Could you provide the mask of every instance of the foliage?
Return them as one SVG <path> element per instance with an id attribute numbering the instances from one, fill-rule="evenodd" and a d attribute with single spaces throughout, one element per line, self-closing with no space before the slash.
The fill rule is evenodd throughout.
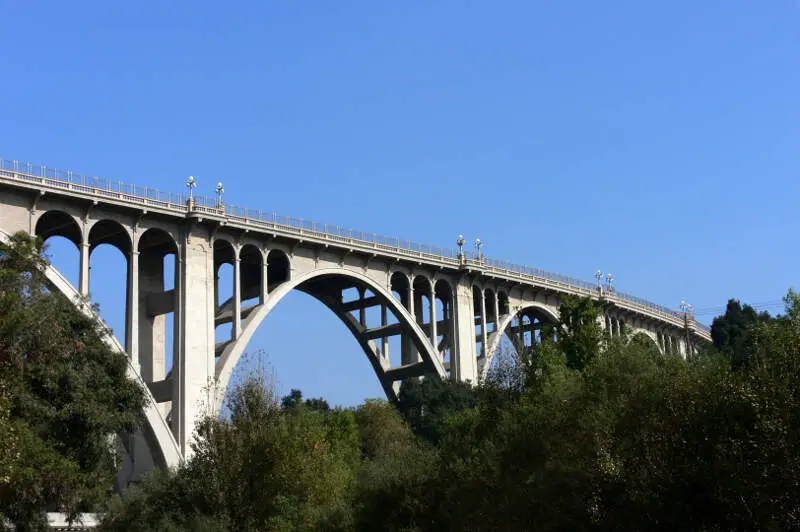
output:
<path id="1" fill-rule="evenodd" d="M 322 412 L 326 412 L 332 410 L 326 400 L 322 398 L 307 399 L 303 401 L 302 390 L 292 389 L 289 394 L 281 399 L 281 407 L 285 409 L 297 408 L 300 405 L 304 405 L 309 408 Z"/>
<path id="2" fill-rule="evenodd" d="M 197 522 L 209 523 L 227 530 L 295 530 L 299 528 L 340 528 L 350 522 L 349 487 L 353 480 L 359 456 L 359 439 L 352 412 L 337 410 L 324 413 L 306 407 L 301 403 L 288 408 L 279 407 L 270 390 L 261 380 L 251 379 L 237 388 L 229 399 L 230 419 L 204 419 L 193 447 L 193 459 L 168 480 L 161 479 L 131 490 L 134 494 L 125 496 L 137 504 L 122 504 L 119 500 L 111 507 L 103 528 L 110 530 L 149 530 L 165 522 L 177 530 L 192 530 Z M 161 513 L 155 517 L 148 514 L 147 504 L 161 507 Z M 164 500 L 163 492 L 175 494 Z"/>
<path id="3" fill-rule="evenodd" d="M 81 314 L 65 297 L 48 288 L 40 243 L 22 232 L 13 236 L 9 245 L 3 245 L 0 261 L 0 434 L 0 519 L 6 519 L 20 528 L 42 528 L 45 509 L 65 511 L 70 514 L 94 509 L 105 497 L 117 472 L 118 458 L 112 435 L 134 431 L 141 420 L 144 394 L 126 375 L 127 359 L 108 348 L 101 338 L 102 324 Z"/>
<path id="4" fill-rule="evenodd" d="M 612 339 L 603 336 L 594 303 L 567 299 L 554 326 L 557 342 L 545 341 L 518 351 L 502 349 L 485 381 L 475 386 L 430 378 L 404 381 L 397 406 L 372 400 L 351 411 L 317 409 L 294 390 L 280 405 L 259 385 L 236 390 L 229 421 L 206 420 L 193 460 L 173 477 L 153 476 L 109 514 L 108 529 L 203 529 L 452 530 L 790 530 L 800 528 L 800 352 L 800 295 L 788 292 L 784 317 L 756 320 L 746 326 L 747 340 L 736 345 L 746 364 L 732 364 L 729 350 L 685 360 L 677 356 L 663 356 L 648 338 Z M 149 495 L 158 499 L 164 513 L 157 515 L 144 502 Z M 312 450 L 308 442 L 324 443 Z"/>
<path id="5" fill-rule="evenodd" d="M 747 363 L 750 348 L 749 344 L 754 328 L 759 324 L 769 323 L 773 318 L 766 312 L 757 313 L 754 308 L 747 304 L 743 305 L 737 299 L 730 299 L 727 304 L 725 313 L 713 320 L 711 330 L 712 340 L 715 348 L 730 359 L 733 366 L 737 368 Z"/>

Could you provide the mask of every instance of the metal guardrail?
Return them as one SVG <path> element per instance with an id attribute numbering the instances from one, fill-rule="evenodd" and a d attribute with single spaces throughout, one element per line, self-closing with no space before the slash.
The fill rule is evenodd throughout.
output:
<path id="1" fill-rule="evenodd" d="M 192 211 L 227 217 L 243 223 L 277 226 L 297 230 L 304 234 L 312 234 L 335 241 L 363 243 L 389 251 L 410 252 L 453 263 L 457 267 L 460 257 L 456 250 L 420 244 L 410 241 L 277 214 L 230 204 L 220 204 L 216 198 L 199 195 L 194 195 Z M 183 213 L 187 212 L 188 195 L 161 191 L 148 187 L 143 187 L 34 164 L 12 160 L 0 159 L 0 170 L 12 173 L 15 179 L 47 185 L 112 198 Z M 466 264 L 491 271 L 522 277 L 528 277 L 545 285 L 552 284 L 561 285 L 587 295 L 597 295 L 597 287 L 595 283 L 535 268 L 480 256 L 470 251 L 464 251 Z M 629 294 L 615 290 L 607 296 L 673 319 L 684 319 L 683 313 Z M 690 314 L 690 320 L 695 327 L 709 333 L 710 328 L 698 322 Z"/>

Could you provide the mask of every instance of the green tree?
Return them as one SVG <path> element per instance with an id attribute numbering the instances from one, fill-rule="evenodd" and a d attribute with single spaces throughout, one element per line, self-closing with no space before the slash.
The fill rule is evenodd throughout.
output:
<path id="1" fill-rule="evenodd" d="M 448 419 L 452 415 L 476 404 L 476 398 L 474 390 L 470 384 L 452 379 L 439 379 L 434 377 L 422 379 L 407 379 L 402 383 L 398 403 L 398 409 L 415 434 L 435 444 L 439 439 Z"/>
<path id="2" fill-rule="evenodd" d="M 205 419 L 200 425 L 192 459 L 172 476 L 152 480 L 113 503 L 103 524 L 105 530 L 149 530 L 172 526 L 177 530 L 194 530 L 198 523 L 226 530 L 348 529 L 351 522 L 350 488 L 356 476 L 360 452 L 357 427 L 352 412 L 338 410 L 322 413 L 300 403 L 287 408 L 281 408 L 269 387 L 260 378 L 251 378 L 229 394 L 230 419 Z M 148 509 L 152 505 L 162 509 L 156 513 Z"/>
<path id="3" fill-rule="evenodd" d="M 562 300 L 559 310 L 559 319 L 556 325 L 557 343 L 559 348 L 565 355 L 568 367 L 579 370 L 584 368 L 590 361 L 596 358 L 602 349 L 603 335 L 602 327 L 598 321 L 599 313 L 595 302 L 589 298 L 574 296 L 565 296 Z"/>
<path id="4" fill-rule="evenodd" d="M 362 453 L 362 460 L 354 490 L 355 529 L 366 531 L 380 530 L 395 531 L 433 530 L 437 527 L 432 515 L 435 504 L 435 481 L 438 470 L 438 457 L 434 448 L 417 438 L 400 416 L 394 406 L 384 401 L 369 401 L 355 410 Z"/>
<path id="5" fill-rule="evenodd" d="M 735 369 L 747 364 L 749 348 L 748 344 L 751 339 L 752 332 L 756 325 L 770 322 L 773 318 L 766 312 L 758 313 L 754 308 L 747 304 L 743 305 L 737 299 L 729 299 L 724 315 L 714 318 L 711 328 L 712 341 L 716 349 L 728 357 Z"/>
<path id="6" fill-rule="evenodd" d="M 111 436 L 135 430 L 141 421 L 144 395 L 141 389 L 126 377 L 127 363 L 125 356 L 109 349 L 100 337 L 104 325 L 80 313 L 65 297 L 49 288 L 44 271 L 47 263 L 43 257 L 40 243 L 23 233 L 13 235 L 9 245 L 0 246 L 0 263 L 0 424 L 3 434 L 0 438 L 0 520 L 6 519 L 21 529 L 43 527 L 45 509 L 65 511 L 70 514 L 95 509 L 112 486 L 119 461 Z"/>

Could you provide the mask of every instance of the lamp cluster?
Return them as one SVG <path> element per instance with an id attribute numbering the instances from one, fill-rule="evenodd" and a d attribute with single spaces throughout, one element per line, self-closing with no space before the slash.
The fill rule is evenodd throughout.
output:
<path id="1" fill-rule="evenodd" d="M 464 236 L 459 233 L 456 243 L 459 249 L 458 255 L 459 261 L 463 264 L 466 258 L 463 249 L 465 242 Z M 475 257 L 476 260 L 479 261 L 483 260 L 483 256 L 481 250 L 484 245 L 480 238 L 476 238 L 474 242 L 474 246 L 476 250 Z"/>
<path id="2" fill-rule="evenodd" d="M 596 278 L 597 282 L 597 286 L 598 290 L 601 295 L 605 292 L 609 293 L 613 293 L 613 283 L 615 279 L 612 273 L 607 272 L 605 276 L 605 286 L 603 283 L 603 273 L 598 269 L 595 273 L 594 277 Z"/>
<path id="3" fill-rule="evenodd" d="M 215 187 L 215 191 L 217 196 L 216 208 L 223 208 L 223 200 L 224 188 L 223 184 L 220 180 Z M 186 181 L 186 186 L 189 192 L 189 203 L 193 203 L 193 189 L 197 187 L 197 179 L 193 176 L 189 176 Z"/>

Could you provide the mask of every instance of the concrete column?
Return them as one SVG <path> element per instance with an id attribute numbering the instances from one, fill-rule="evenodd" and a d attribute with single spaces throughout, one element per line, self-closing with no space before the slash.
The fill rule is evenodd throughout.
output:
<path id="1" fill-rule="evenodd" d="M 403 334 L 403 352 L 401 355 L 401 364 L 405 365 L 417 362 L 419 357 L 415 344 L 407 334 Z M 416 314 L 417 309 L 415 305 L 416 297 L 413 285 L 413 276 L 409 282 L 408 301 L 408 310 L 411 316 L 412 321 L 418 322 Z"/>
<path id="2" fill-rule="evenodd" d="M 499 294 L 495 291 L 494 306 L 494 323 L 495 325 L 494 330 L 496 333 L 499 329 L 500 322 L 499 299 Z"/>
<path id="3" fill-rule="evenodd" d="M 454 332 L 451 362 L 451 374 L 460 380 L 465 381 L 477 382 L 477 375 L 476 346 L 474 316 L 474 306 L 471 281 L 466 277 L 462 277 L 457 284 L 454 295 Z"/>
<path id="4" fill-rule="evenodd" d="M 359 299 L 361 303 L 361 306 L 359 310 L 359 322 L 362 327 L 366 328 L 366 308 L 364 303 L 365 293 L 365 289 L 359 287 L 358 289 Z"/>
<path id="5" fill-rule="evenodd" d="M 409 281 L 408 302 L 408 310 L 413 319 L 416 321 L 415 302 L 415 297 L 413 284 L 413 280 Z"/>
<path id="6" fill-rule="evenodd" d="M 138 281 L 136 289 L 138 293 L 138 358 L 142 377 L 147 383 L 164 379 L 165 369 L 165 315 L 152 316 L 148 313 L 147 304 L 148 295 L 164 292 L 163 256 L 160 252 L 146 251 L 137 257 L 138 269 Z M 176 277 L 176 287 L 178 281 Z"/>
<path id="7" fill-rule="evenodd" d="M 389 346 L 389 338 L 384 336 L 381 340 L 381 352 L 384 359 L 387 363 L 390 359 Z M 383 304 L 385 305 L 381 305 L 381 325 L 384 326 L 388 325 L 388 312 L 387 305 Z"/>
<path id="8" fill-rule="evenodd" d="M 236 250 L 237 255 L 234 259 L 234 293 L 233 318 L 232 339 L 238 339 L 241 335 L 242 326 L 241 323 L 241 274 L 240 259 L 238 256 L 238 250 Z"/>
<path id="9" fill-rule="evenodd" d="M 213 300 L 215 312 L 219 307 L 220 303 L 219 298 L 219 281 L 220 283 L 219 271 L 215 263 L 213 274 L 213 285 L 214 287 Z"/>
<path id="10" fill-rule="evenodd" d="M 214 335 L 214 314 L 216 303 L 213 299 L 213 250 L 203 228 L 198 226 L 189 226 L 183 233 L 178 273 L 175 286 L 179 302 L 175 317 L 177 342 L 176 359 L 173 369 L 173 429 L 184 456 L 188 458 L 191 454 L 191 443 L 197 422 L 206 414 L 214 411 L 216 394 L 212 387 L 215 372 Z"/>
<path id="11" fill-rule="evenodd" d="M 140 369 L 139 352 L 139 264 L 139 251 L 133 251 L 129 254 L 128 261 L 128 273 L 127 286 L 126 309 L 126 350 L 131 360 L 132 365 L 138 373 Z"/>
<path id="12" fill-rule="evenodd" d="M 89 296 L 89 279 L 90 265 L 89 261 L 90 257 L 90 246 L 88 240 L 88 231 L 81 245 L 80 252 L 79 290 L 80 294 L 83 296 Z"/>
<path id="13" fill-rule="evenodd" d="M 481 313 L 481 339 L 482 343 L 480 356 L 482 357 L 487 354 L 488 337 L 487 328 L 487 323 L 485 293 L 483 289 L 481 289 L 481 301 L 480 305 Z"/>
<path id="14" fill-rule="evenodd" d="M 455 313 L 455 294 L 452 294 L 453 300 L 449 302 L 447 314 L 447 324 L 449 337 L 450 361 L 450 376 L 456 376 L 457 372 L 456 371 L 458 363 L 458 351 L 457 347 L 458 331 Z"/>
<path id="15" fill-rule="evenodd" d="M 431 309 L 430 313 L 431 319 L 430 331 L 431 343 L 432 343 L 434 352 L 439 356 L 438 343 L 437 318 L 436 309 L 435 282 L 431 279 L 430 284 L 430 297 Z"/>
<path id="16" fill-rule="evenodd" d="M 262 258 L 263 265 L 262 278 L 262 293 L 260 299 L 261 304 L 265 303 L 269 292 L 268 289 L 268 255 L 264 255 Z"/>

